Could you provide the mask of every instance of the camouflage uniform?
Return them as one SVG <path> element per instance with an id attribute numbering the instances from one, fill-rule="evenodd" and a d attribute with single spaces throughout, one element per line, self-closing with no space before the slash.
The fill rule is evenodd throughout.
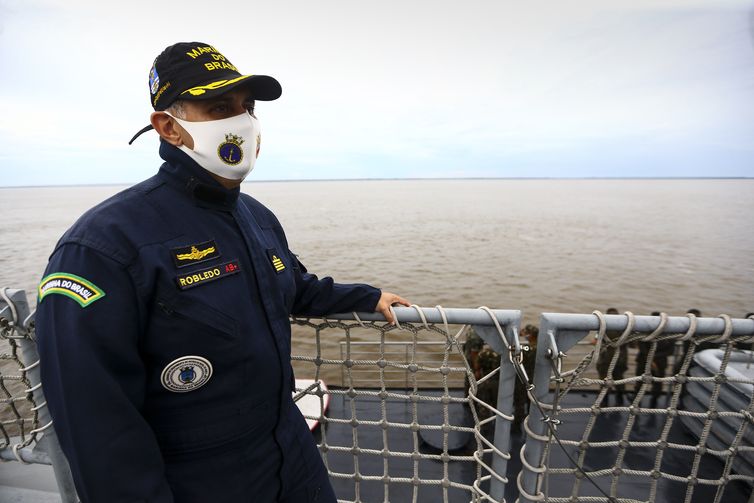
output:
<path id="1" fill-rule="evenodd" d="M 650 372 L 653 377 L 665 377 L 666 370 L 668 365 L 668 357 L 673 354 L 674 345 L 674 341 L 669 340 L 658 341 L 650 368 Z M 639 351 L 636 358 L 636 375 L 641 377 L 644 373 L 652 343 L 639 341 Z M 651 405 L 653 407 L 657 405 L 658 398 L 662 393 L 662 382 L 653 382 L 651 392 L 652 396 Z M 643 384 L 641 381 L 636 383 L 637 394 Z"/>

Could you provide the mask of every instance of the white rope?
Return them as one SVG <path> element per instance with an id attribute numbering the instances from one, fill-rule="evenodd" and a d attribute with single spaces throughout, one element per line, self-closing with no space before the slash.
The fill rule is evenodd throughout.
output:
<path id="1" fill-rule="evenodd" d="M 358 315 L 358 313 L 356 312 L 352 312 L 352 314 L 359 325 L 363 328 L 368 328 L 362 321 Z"/>
<path id="2" fill-rule="evenodd" d="M 436 326 L 429 322 L 420 306 L 412 306 L 421 321 L 416 325 L 402 323 L 396 318 L 396 326 L 366 324 L 356 317 L 353 323 L 330 320 L 320 323 L 309 320 L 293 320 L 297 324 L 310 327 L 318 332 L 325 328 L 341 329 L 345 335 L 344 354 L 340 360 L 323 353 L 315 362 L 313 357 L 297 355 L 292 357 L 293 362 L 313 363 L 318 367 L 325 365 L 346 365 L 347 388 L 341 389 L 332 388 L 324 392 L 333 396 L 341 396 L 352 403 L 350 418 L 327 417 L 328 428 L 343 427 L 361 428 L 368 427 L 383 429 L 383 447 L 368 449 L 360 446 L 355 432 L 350 446 L 325 444 L 324 434 L 322 448 L 328 469 L 333 470 L 327 456 L 340 455 L 353 456 L 353 473 L 330 472 L 333 477 L 354 479 L 356 502 L 362 497 L 360 486 L 364 481 L 378 480 L 384 483 L 400 483 L 399 479 L 389 476 L 385 464 L 382 473 L 366 473 L 359 463 L 359 456 L 381 456 L 386 460 L 393 457 L 413 461 L 413 477 L 406 477 L 403 482 L 413 485 L 414 489 L 412 496 L 416 496 L 418 487 L 424 485 L 440 485 L 443 489 L 443 501 L 449 501 L 447 489 L 453 487 L 467 490 L 474 501 L 487 501 L 488 495 L 475 484 L 471 485 L 453 479 L 453 471 L 449 469 L 449 462 L 465 462 L 475 464 L 478 475 L 477 481 L 486 476 L 505 483 L 505 477 L 492 472 L 482 457 L 493 453 L 510 460 L 510 453 L 501 451 L 481 433 L 482 422 L 476 415 L 476 408 L 471 406 L 474 425 L 451 424 L 448 408 L 451 404 L 477 404 L 491 413 L 489 420 L 499 417 L 512 422 L 512 416 L 504 414 L 478 398 L 475 393 L 476 382 L 458 342 L 470 327 L 464 325 L 454 334 L 449 325 L 446 313 L 441 306 L 436 306 L 442 321 Z M 349 329 L 356 326 L 376 331 L 380 334 L 379 357 L 365 359 L 355 352 L 359 344 L 350 339 Z M 420 334 L 441 335 L 445 348 L 441 362 L 431 364 L 420 360 L 418 340 Z M 406 343 L 411 352 L 407 361 L 391 360 L 385 352 L 387 337 L 394 329 L 411 333 L 411 338 Z M 448 436 L 450 432 L 472 434 L 478 445 L 472 455 L 459 455 L 448 452 Z M 417 433 L 421 431 L 441 433 L 442 437 L 442 454 L 420 452 Z M 386 389 L 385 382 L 388 369 L 407 372 L 413 384 L 406 392 Z M 407 422 L 391 420 L 384 413 L 385 403 L 390 400 L 400 400 L 410 404 L 411 413 Z M 379 369 L 379 390 L 358 389 L 356 368 Z M 417 386 L 417 376 L 424 373 L 437 376 L 443 381 L 443 392 L 439 396 L 422 392 Z M 442 423 L 423 424 L 416 411 L 422 403 L 435 403 L 442 406 Z M 453 375 L 468 376 L 472 385 L 469 397 L 458 397 L 449 394 L 448 380 Z M 354 403 L 363 399 L 380 399 L 382 412 L 378 418 L 361 418 Z M 422 479 L 419 464 L 428 461 L 443 463 L 443 477 L 435 481 Z M 386 431 L 403 430 L 411 433 L 414 439 L 413 444 L 392 447 L 387 444 Z M 464 363 L 460 366 L 450 362 L 458 360 Z M 302 394 L 313 393 L 303 389 Z"/>
<path id="3" fill-rule="evenodd" d="M 684 336 L 682 336 L 679 340 L 684 342 L 689 340 L 696 332 L 697 320 L 696 316 L 692 313 L 687 313 L 685 316 L 689 318 L 689 328 Z"/>
<path id="4" fill-rule="evenodd" d="M 574 385 L 563 392 L 557 408 L 558 416 L 571 416 L 570 424 L 586 422 L 575 439 L 562 437 L 558 440 L 561 445 L 579 449 L 577 467 L 559 464 L 538 464 L 534 466 L 527 462 L 526 454 L 530 442 L 548 443 L 548 437 L 532 432 L 528 419 L 523 423 L 528 438 L 521 455 L 525 470 L 531 471 L 540 478 L 566 475 L 572 477 L 582 471 L 586 450 L 603 449 L 600 453 L 615 452 L 615 459 L 611 466 L 583 471 L 591 478 L 611 477 L 609 496 L 595 497 L 594 501 L 607 501 L 609 497 L 621 501 L 635 501 L 619 496 L 619 481 L 626 477 L 643 477 L 650 481 L 650 495 L 641 503 L 656 501 L 658 482 L 662 480 L 683 483 L 686 489 L 679 501 L 690 502 L 697 485 L 717 486 L 717 491 L 710 503 L 726 502 L 725 489 L 729 481 L 742 480 L 754 485 L 754 472 L 733 473 L 734 460 L 737 455 L 751 453 L 749 459 L 754 459 L 751 433 L 754 416 L 754 393 L 749 398 L 749 410 L 720 410 L 718 401 L 722 388 L 729 383 L 743 381 L 754 385 L 754 379 L 730 378 L 725 376 L 725 370 L 736 340 L 746 340 L 749 336 L 734 336 L 733 322 L 729 316 L 720 315 L 724 322 L 724 331 L 718 336 L 697 336 L 698 319 L 692 314 L 687 315 L 690 324 L 684 334 L 665 333 L 669 321 L 667 314 L 661 313 L 656 327 L 647 334 L 636 333 L 633 313 L 626 312 L 626 327 L 618 338 L 609 343 L 616 349 L 606 377 L 615 385 L 642 384 L 630 405 L 605 408 L 599 406 L 607 390 L 606 380 L 580 377 L 592 362 L 587 357 L 579 363 L 576 369 L 564 373 L 578 378 L 571 381 Z M 666 377 L 657 377 L 653 373 L 612 380 L 612 374 L 620 349 L 635 340 L 652 343 L 646 362 L 647 370 L 653 361 L 656 341 L 692 341 L 696 341 L 692 348 L 705 341 L 721 344 L 724 350 L 720 365 L 710 376 L 688 376 L 688 370 L 693 359 L 692 350 L 685 354 L 677 374 Z M 696 445 L 678 444 L 667 439 L 675 418 L 686 418 L 698 421 L 703 427 Z M 709 410 L 700 412 L 679 409 L 682 390 L 689 384 L 710 386 Z M 615 438 L 602 441 L 589 440 L 598 414 L 608 412 L 622 414 L 625 419 Z M 666 419 L 657 440 L 642 441 L 630 440 L 635 421 L 644 414 Z M 643 407 L 640 403 L 644 394 L 653 383 L 672 383 L 674 388 L 667 407 L 660 409 Z M 733 440 L 722 449 L 710 447 L 708 439 L 715 430 L 715 423 L 722 420 L 733 421 L 740 425 Z M 688 475 L 682 476 L 662 471 L 664 453 L 674 450 L 691 454 L 693 459 L 689 461 Z M 591 407 L 580 407 L 567 406 L 567 391 L 577 392 L 582 385 L 586 387 L 599 384 L 601 389 Z M 624 457 L 630 448 L 653 449 L 656 453 L 653 464 L 638 468 L 623 466 Z M 717 457 L 726 465 L 718 478 L 704 478 L 699 475 L 702 455 Z M 578 501 L 590 501 L 578 491 L 581 478 L 575 477 L 570 495 L 539 493 L 531 499 L 537 500 L 541 496 L 549 502 L 571 502 L 578 493 Z M 605 317 L 596 311 L 599 322 L 598 336 L 592 354 L 599 354 L 600 345 L 607 342 Z M 523 475 L 518 475 L 520 494 L 526 495 L 522 485 Z M 672 360 L 667 367 L 673 369 Z M 748 434 L 748 445 L 744 444 Z"/>
<path id="5" fill-rule="evenodd" d="M 725 326 L 724 331 L 720 338 L 715 339 L 709 342 L 716 343 L 726 343 L 730 337 L 733 330 L 731 317 L 726 314 L 722 314 L 718 316 L 718 317 L 724 320 Z"/>
<path id="6" fill-rule="evenodd" d="M 447 315 L 444 308 L 440 305 L 436 305 L 435 307 L 438 311 L 440 315 L 443 322 L 443 325 L 445 329 L 445 333 L 449 340 L 451 338 L 451 334 L 447 318 Z M 454 339 L 457 341 L 458 337 L 461 333 L 461 330 Z"/>
<path id="7" fill-rule="evenodd" d="M 601 496 L 579 496 L 578 501 L 635 501 L 619 497 L 619 482 L 629 476 L 649 478 L 651 502 L 656 500 L 658 481 L 686 484 L 685 501 L 690 501 L 695 485 L 718 487 L 718 493 L 710 503 L 721 502 L 726 482 L 737 480 L 754 483 L 754 476 L 734 472 L 733 456 L 754 451 L 749 444 L 754 416 L 754 397 L 746 410 L 724 410 L 717 404 L 723 387 L 733 382 L 752 383 L 747 378 L 723 378 L 735 343 L 745 338 L 735 334 L 733 319 L 721 314 L 725 330 L 719 335 L 697 335 L 698 319 L 690 313 L 688 330 L 684 334 L 666 333 L 670 318 L 663 312 L 650 333 L 637 333 L 634 313 L 624 312 L 626 326 L 615 340 L 608 337 L 606 317 L 598 311 L 592 313 L 598 320 L 597 336 L 592 350 L 574 369 L 562 370 L 565 343 L 556 330 L 543 333 L 551 350 L 545 361 L 552 370 L 555 401 L 550 404 L 538 402 L 531 381 L 522 364 L 517 322 L 502 324 L 488 307 L 478 308 L 489 316 L 486 325 L 495 328 L 519 378 L 525 383 L 533 407 L 538 407 L 547 425 L 547 435 L 534 433 L 529 416 L 522 423 L 528 439 L 519 452 L 525 471 L 531 471 L 540 481 L 546 476 L 574 476 L 573 490 L 577 490 L 582 479 L 610 477 L 610 489 Z M 504 473 L 496 473 L 489 460 L 497 456 L 510 461 L 511 453 L 483 434 L 483 429 L 497 421 L 511 422 L 513 417 L 477 397 L 477 385 L 500 378 L 500 367 L 477 381 L 459 343 L 470 328 L 465 324 L 453 335 L 445 309 L 435 305 L 441 321 L 431 324 L 421 307 L 412 305 L 420 321 L 414 324 L 396 320 L 395 325 L 365 322 L 354 312 L 354 322 L 331 319 L 292 320 L 296 324 L 315 331 L 316 354 L 291 356 L 294 365 L 309 365 L 315 375 L 315 383 L 296 390 L 295 401 L 307 395 L 318 395 L 321 410 L 306 416 L 328 425 L 321 429 L 321 453 L 332 478 L 353 480 L 355 501 L 364 501 L 363 482 L 378 482 L 384 485 L 384 501 L 391 501 L 390 485 L 405 484 L 412 486 L 412 500 L 417 500 L 420 486 L 441 487 L 443 502 L 449 502 L 449 488 L 465 492 L 471 501 L 494 501 L 487 488 L 492 483 L 510 483 Z M 687 376 L 694 354 L 684 354 L 677 374 L 662 378 L 649 373 L 613 380 L 609 378 L 612 385 L 642 384 L 629 406 L 599 407 L 599 403 L 608 391 L 605 380 L 585 375 L 604 344 L 616 349 L 608 371 L 611 377 L 621 348 L 635 341 L 650 342 L 647 370 L 658 341 L 692 341 L 695 348 L 699 341 L 721 344 L 724 350 L 720 369 L 708 376 Z M 691 384 L 710 386 L 710 411 L 680 410 L 682 391 Z M 599 441 L 589 440 L 599 415 L 608 412 L 629 417 L 616 436 Z M 666 420 L 657 441 L 636 441 L 630 436 L 635 418 L 643 415 Z M 703 428 L 698 445 L 687 445 L 670 441 L 668 434 L 675 420 L 697 421 Z M 46 404 L 31 405 L 35 423 L 24 418 L 20 423 L 26 425 L 24 442 L 6 446 L 20 462 L 23 449 L 52 424 L 39 425 L 36 412 Z M 662 471 L 664 453 L 674 450 L 694 456 L 687 477 Z M 719 421 L 737 421 L 741 424 L 731 445 L 724 448 L 706 445 Z M 673 389 L 666 409 L 646 408 L 640 402 L 646 390 L 658 382 Z M 652 467 L 622 466 L 627 449 L 658 447 Z M 593 406 L 569 406 L 568 392 L 595 385 L 602 387 Z M 535 501 L 570 502 L 573 495 L 551 495 L 549 486 L 536 485 L 535 494 L 527 494 L 522 486 L 522 473 L 516 478 L 521 494 Z M 617 453 L 613 466 L 585 468 L 585 455 L 591 449 L 607 449 Z M 321 346 L 321 331 L 330 329 L 343 332 L 343 354 L 339 357 Z M 726 465 L 719 479 L 705 478 L 700 470 L 702 455 L 723 459 Z M 350 330 L 365 330 L 377 335 L 376 356 L 359 353 L 362 342 L 353 338 Z M 578 453 L 575 465 L 559 466 L 548 447 L 553 442 Z M 471 435 L 476 448 L 467 452 L 449 452 L 449 433 Z M 324 390 L 319 384 L 325 369 L 342 371 L 344 388 Z M 441 452 L 421 452 L 419 432 L 433 433 L 442 437 Z M 346 417 L 327 416 L 323 412 L 325 395 L 345 401 Z M 562 419 L 585 422 L 577 438 L 567 438 L 554 426 Z M 451 424 L 450 406 L 469 406 L 474 423 Z M 370 446 L 358 437 L 358 428 L 376 428 L 382 430 L 382 445 Z M 473 463 L 476 475 L 472 482 L 455 478 L 451 463 Z M 352 428 L 350 445 L 334 445 L 327 432 L 335 428 Z M 393 477 L 388 470 L 391 459 L 399 459 L 411 466 L 405 476 Z M 22 386 L 23 396 L 0 401 L 0 407 L 28 400 L 40 386 Z M 387 408 L 389 402 L 404 403 L 409 414 L 406 420 L 391 417 Z M 442 477 L 422 477 L 421 463 L 442 463 Z M 328 456 L 349 456 L 352 471 L 334 471 L 335 464 Z M 442 407 L 441 420 L 427 420 L 418 411 L 425 406 Z M 469 396 L 451 395 L 452 383 L 460 383 L 465 376 L 469 381 Z M 422 345 L 427 339 L 440 344 L 436 358 L 426 359 Z M 545 444 L 545 454 L 534 464 L 526 458 L 535 443 Z M 441 384 L 439 393 L 429 393 L 422 388 L 422 376 Z M 393 374 L 405 375 L 405 391 L 388 385 Z M 363 460 L 365 456 L 382 458 L 381 469 L 373 472 Z M 405 432 L 411 440 L 393 445 L 389 432 Z M 369 417 L 358 403 L 365 400 L 379 401 L 379 411 L 371 405 Z M 392 342 L 403 344 L 405 359 L 388 351 Z M 373 372 L 367 386 L 361 384 L 361 371 Z M 36 367 L 38 362 L 18 367 L 22 375 Z M 560 394 L 558 387 L 566 375 L 572 379 Z M 477 409 L 490 416 L 480 420 Z M 25 337 L 33 337 L 33 330 L 29 330 Z"/>
<path id="8" fill-rule="evenodd" d="M 423 312 L 420 306 L 419 306 L 415 304 L 411 304 L 410 307 L 414 309 L 416 311 L 420 318 L 425 328 L 425 329 L 429 330 L 430 329 L 426 317 Z"/>
<path id="9" fill-rule="evenodd" d="M 403 329 L 401 325 L 394 309 L 392 305 L 389 308 L 391 314 L 394 320 L 395 325 L 399 331 Z"/>
<path id="10" fill-rule="evenodd" d="M 668 320 L 668 315 L 664 312 L 660 312 L 660 322 L 657 328 L 648 335 L 640 340 L 646 342 L 650 342 L 655 340 L 655 338 L 659 336 L 664 330 L 667 324 Z"/>
<path id="11" fill-rule="evenodd" d="M 10 352 L 0 352 L 0 406 L 0 450 L 10 454 L 21 463 L 29 464 L 21 458 L 25 448 L 36 442 L 38 434 L 50 427 L 50 423 L 40 428 L 39 412 L 47 402 L 37 404 L 33 393 L 41 388 L 41 384 L 32 385 L 28 373 L 38 367 L 39 361 L 25 364 L 21 359 L 23 343 L 34 344 L 35 336 L 32 323 L 33 315 L 29 315 L 21 322 L 20 313 L 25 311 L 16 306 L 8 293 L 9 288 L 0 288 L 0 302 L 8 307 L 3 309 L 3 316 L 0 320 L 0 341 L 7 341 Z M 19 375 L 11 374 L 15 370 Z"/>

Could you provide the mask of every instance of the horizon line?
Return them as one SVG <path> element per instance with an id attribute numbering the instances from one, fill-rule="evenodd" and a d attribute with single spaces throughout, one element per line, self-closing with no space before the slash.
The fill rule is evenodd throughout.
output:
<path id="1" fill-rule="evenodd" d="M 245 181 L 241 184 L 268 183 L 326 182 L 353 182 L 376 181 L 445 181 L 474 180 L 752 180 L 754 176 L 607 176 L 539 177 L 486 177 L 391 177 L 379 178 L 346 178 L 276 179 Z M 130 186 L 141 182 L 86 183 L 70 184 L 11 185 L 0 185 L 0 189 L 41 188 L 86 187 Z"/>

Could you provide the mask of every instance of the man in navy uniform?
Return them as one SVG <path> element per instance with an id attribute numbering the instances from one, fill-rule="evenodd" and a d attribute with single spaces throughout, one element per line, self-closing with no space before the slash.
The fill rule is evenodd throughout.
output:
<path id="1" fill-rule="evenodd" d="M 194 42 L 171 45 L 156 58 L 149 77 L 152 112 L 150 124 L 136 135 L 153 128 L 161 138 L 159 153 L 165 162 L 155 176 L 118 194 L 87 212 L 58 242 L 39 288 L 36 322 L 44 390 L 60 442 L 69 462 L 82 502 L 335 502 L 335 497 L 309 429 L 290 397 L 294 381 L 290 360 L 290 314 L 312 315 L 354 311 L 378 311 L 392 323 L 391 304 L 409 305 L 399 296 L 362 284 L 341 284 L 310 274 L 290 250 L 282 227 L 272 212 L 238 188 L 253 167 L 262 137 L 254 109 L 255 100 L 275 100 L 282 91 L 274 77 L 240 74 L 225 56 L 208 44 Z"/>

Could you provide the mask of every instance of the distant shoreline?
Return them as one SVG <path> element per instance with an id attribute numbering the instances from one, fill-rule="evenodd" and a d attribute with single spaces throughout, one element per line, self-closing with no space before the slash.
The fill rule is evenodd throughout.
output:
<path id="1" fill-rule="evenodd" d="M 371 182 L 394 181 L 478 181 L 501 180 L 515 181 L 522 180 L 559 180 L 563 181 L 590 180 L 711 180 L 754 180 L 754 177 L 734 176 L 728 177 L 712 176 L 708 177 L 699 176 L 695 177 L 452 177 L 430 178 L 419 177 L 393 178 L 343 178 L 309 179 L 256 180 L 243 182 L 242 186 L 251 185 L 258 183 L 289 183 L 312 182 Z M 0 186 L 0 189 L 54 188 L 79 187 L 105 187 L 130 186 L 140 182 L 133 182 L 76 184 L 30 185 L 14 185 Z"/>

